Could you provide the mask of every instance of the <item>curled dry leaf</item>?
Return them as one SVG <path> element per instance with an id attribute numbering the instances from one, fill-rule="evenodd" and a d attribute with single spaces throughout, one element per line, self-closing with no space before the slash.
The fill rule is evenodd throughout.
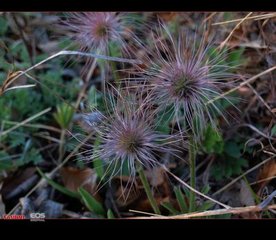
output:
<path id="1" fill-rule="evenodd" d="M 78 192 L 79 187 L 82 187 L 92 195 L 98 200 L 100 200 L 100 197 L 98 193 L 96 193 L 96 189 L 97 185 L 96 183 L 97 177 L 96 172 L 92 169 L 91 168 L 79 169 L 71 167 L 66 167 L 62 168 L 60 173 L 61 173 L 62 180 L 65 186 L 65 187 L 74 192 Z"/>
<path id="2" fill-rule="evenodd" d="M 259 174 L 257 178 L 258 183 L 259 181 L 258 188 L 258 194 L 259 196 L 261 192 L 264 187 L 271 181 L 272 177 L 276 176 L 276 160 L 272 161 L 270 161 L 266 164 L 264 166 L 259 173 Z"/>

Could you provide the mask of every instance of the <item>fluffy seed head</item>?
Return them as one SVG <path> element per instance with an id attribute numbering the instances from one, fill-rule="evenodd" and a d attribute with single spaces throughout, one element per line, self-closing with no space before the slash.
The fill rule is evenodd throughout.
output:
<path id="1" fill-rule="evenodd" d="M 208 101 L 220 95 L 224 88 L 231 86 L 230 81 L 232 82 L 234 74 L 229 73 L 230 67 L 223 64 L 225 52 L 215 54 L 211 52 L 211 44 L 205 45 L 203 39 L 198 43 L 195 34 L 193 37 L 180 34 L 177 38 L 172 35 L 166 26 L 161 25 L 161 28 L 153 34 L 151 40 L 154 44 L 153 50 L 149 51 L 151 55 L 148 59 L 147 69 L 142 69 L 142 74 L 148 86 L 153 92 L 153 98 L 155 102 L 160 108 L 164 108 L 170 106 L 174 109 L 177 122 L 180 123 L 180 119 L 184 119 L 185 123 L 191 128 L 194 133 L 199 134 L 209 121 L 215 128 L 214 117 L 217 113 L 221 114 L 220 106 L 216 103 Z"/>
<path id="2" fill-rule="evenodd" d="M 145 103 L 141 103 L 141 101 L 124 95 L 120 100 L 117 100 L 111 111 L 113 112 L 103 117 L 101 123 L 95 127 L 100 144 L 90 157 L 92 160 L 99 157 L 109 166 L 107 171 L 109 175 L 113 176 L 122 173 L 122 165 L 126 166 L 129 172 L 130 176 L 134 176 L 136 171 L 137 163 L 139 163 L 147 168 L 157 166 L 161 159 L 162 153 L 170 153 L 175 155 L 175 143 L 179 140 L 173 135 L 167 135 L 156 131 L 155 120 L 151 111 L 147 108 Z"/>
<path id="3" fill-rule="evenodd" d="M 126 15 L 122 13 L 106 12 L 84 12 L 82 13 L 77 13 L 69 14 L 69 16 L 65 23 L 68 29 L 72 34 L 72 39 L 76 41 L 79 45 L 83 51 L 94 51 L 101 54 L 105 54 L 108 52 L 109 44 L 113 42 L 117 44 L 122 50 L 127 50 L 127 45 L 124 40 L 126 36 L 130 37 L 132 33 L 128 27 L 127 23 L 127 19 Z"/>

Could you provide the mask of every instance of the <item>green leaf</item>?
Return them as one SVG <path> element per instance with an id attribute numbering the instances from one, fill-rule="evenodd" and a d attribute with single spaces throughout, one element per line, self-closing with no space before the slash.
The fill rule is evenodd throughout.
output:
<path id="1" fill-rule="evenodd" d="M 0 17 L 0 35 L 2 35 L 3 36 L 6 32 L 8 29 L 8 24 L 7 20 L 3 17 Z"/>
<path id="2" fill-rule="evenodd" d="M 234 158 L 239 158 L 241 156 L 241 152 L 240 147 L 237 143 L 232 141 L 228 141 L 228 143 L 227 141 L 224 147 L 224 152 L 228 154 L 230 156 Z"/>
<path id="3" fill-rule="evenodd" d="M 92 212 L 99 215 L 105 215 L 105 211 L 101 203 L 98 202 L 95 198 L 91 196 L 92 195 L 83 188 L 81 186 L 78 190 L 79 194 L 81 195 L 82 199 L 83 200 L 86 207 Z"/>
<path id="4" fill-rule="evenodd" d="M 230 52 L 228 56 L 227 61 L 230 66 L 237 66 L 242 64 L 245 60 L 242 56 L 243 53 L 245 48 L 243 47 L 237 50 Z"/>
<path id="5" fill-rule="evenodd" d="M 162 205 L 162 206 L 168 210 L 171 214 L 176 215 L 180 213 L 173 207 L 171 203 L 167 202 L 164 202 L 160 204 Z"/>
<path id="6" fill-rule="evenodd" d="M 0 151 L 0 171 L 5 170 L 9 170 L 13 168 L 14 166 L 13 161 L 10 160 L 10 158 L 9 154 L 3 151 Z"/>
<path id="7" fill-rule="evenodd" d="M 38 149 L 34 148 L 30 148 L 29 150 L 30 145 L 29 147 L 26 143 L 27 148 L 24 149 L 24 152 L 23 152 L 21 157 L 15 161 L 15 164 L 17 167 L 27 165 L 25 164 L 31 163 L 36 164 L 43 161 L 43 158 Z M 27 142 L 28 144 L 28 141 Z"/>
<path id="8" fill-rule="evenodd" d="M 110 42 L 108 48 L 109 46 L 110 56 L 117 57 L 121 57 L 122 55 L 120 47 L 118 43 L 116 42 Z"/>
<path id="9" fill-rule="evenodd" d="M 78 193 L 74 192 L 71 191 L 59 184 L 55 182 L 44 174 L 38 167 L 37 170 L 42 177 L 54 188 L 62 193 L 71 197 L 79 199 L 80 197 Z"/>
<path id="10" fill-rule="evenodd" d="M 271 136 L 276 136 L 276 123 L 271 130 Z"/>
<path id="11" fill-rule="evenodd" d="M 115 217 L 111 209 L 108 209 L 107 214 L 107 218 L 110 219 L 114 219 Z"/>
<path id="12" fill-rule="evenodd" d="M 170 127 L 169 125 L 172 120 L 174 116 L 173 108 L 168 108 L 170 109 L 166 109 L 158 114 L 157 119 L 157 124 L 156 130 L 162 133 L 169 134 L 170 132 Z"/>
<path id="13" fill-rule="evenodd" d="M 210 190 L 211 189 L 209 185 L 208 184 L 204 186 L 201 191 L 203 194 L 208 194 L 208 193 Z"/>
<path id="14" fill-rule="evenodd" d="M 97 90 L 95 86 L 93 86 L 89 89 L 87 98 L 88 98 L 89 107 L 92 109 L 94 108 L 98 108 L 101 104 L 103 100 L 102 98 L 102 94 Z"/>
<path id="15" fill-rule="evenodd" d="M 182 192 L 179 186 L 177 187 L 175 187 L 174 190 L 178 203 L 182 213 L 184 213 L 188 212 L 188 207 L 186 203 Z"/>
<path id="16" fill-rule="evenodd" d="M 1 161 L 0 162 L 0 171 L 7 170 L 9 170 L 13 168 L 13 165 L 11 161 L 7 160 L 3 160 Z"/>
<path id="17" fill-rule="evenodd" d="M 206 153 L 217 153 L 219 154 L 223 152 L 224 144 L 221 134 L 214 129 L 209 125 L 208 126 L 206 129 L 204 134 L 203 147 Z"/>
<path id="18" fill-rule="evenodd" d="M 74 109 L 70 106 L 65 103 L 61 104 L 62 105 L 57 106 L 57 112 L 53 114 L 55 119 L 63 129 L 67 129 L 68 128 L 74 113 Z"/>
<path id="19" fill-rule="evenodd" d="M 199 212 L 203 211 L 207 211 L 208 210 L 214 206 L 214 203 L 210 201 L 207 201 L 205 202 L 200 206 L 197 208 L 198 213 Z"/>
<path id="20" fill-rule="evenodd" d="M 98 158 L 96 158 L 95 160 L 94 158 L 93 164 L 93 168 L 94 168 L 96 172 L 98 177 L 101 179 L 103 178 L 104 174 L 104 165 L 102 159 Z M 94 144 L 94 152 L 96 151 L 100 143 L 99 137 L 97 137 Z"/>

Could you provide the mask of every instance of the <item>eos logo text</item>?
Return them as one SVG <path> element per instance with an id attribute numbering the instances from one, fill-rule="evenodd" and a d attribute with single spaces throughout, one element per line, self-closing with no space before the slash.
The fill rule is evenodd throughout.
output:
<path id="1" fill-rule="evenodd" d="M 45 221 L 45 213 L 31 213 L 30 216 L 30 220 L 33 221 Z"/>

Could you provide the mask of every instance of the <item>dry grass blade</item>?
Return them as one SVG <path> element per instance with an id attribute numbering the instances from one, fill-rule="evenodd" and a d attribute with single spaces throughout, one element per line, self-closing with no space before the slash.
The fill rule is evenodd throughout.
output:
<path id="1" fill-rule="evenodd" d="M 251 83 L 260 77 L 269 73 L 275 70 L 276 68 L 276 66 L 274 66 L 256 75 L 245 81 L 241 83 L 236 87 L 235 87 L 224 93 L 208 101 L 206 104 L 210 104 L 217 100 L 222 98 L 229 94 L 234 92 L 239 89 L 239 88 L 248 84 L 249 83 Z"/>
<path id="2" fill-rule="evenodd" d="M 6 130 L 2 132 L 0 132 L 0 137 L 1 137 L 16 129 L 33 120 L 50 111 L 51 109 L 52 108 L 48 108 L 28 118 L 12 127 L 7 130 Z"/>
<path id="3" fill-rule="evenodd" d="M 241 20 L 234 28 L 230 33 L 226 39 L 219 45 L 219 49 L 222 49 L 229 40 L 236 29 L 249 17 L 252 13 L 251 11 L 247 16 L 246 14 L 246 17 Z"/>
<path id="4" fill-rule="evenodd" d="M 60 133 L 61 131 L 61 130 L 55 127 L 50 126 L 42 124 L 30 124 L 26 123 L 23 125 L 21 126 L 33 128 L 44 129 L 55 132 Z M 20 123 L 18 122 L 10 121 L 6 120 L 1 121 L 5 124 L 7 124 L 16 125 Z"/>
<path id="5" fill-rule="evenodd" d="M 269 14 L 258 15 L 249 17 L 245 20 L 260 20 L 272 18 L 276 17 L 276 13 L 267 13 Z M 238 19 L 237 19 L 226 21 L 215 23 L 211 24 L 214 26 L 215 25 L 220 25 L 236 22 L 238 22 L 244 19 L 242 18 Z"/>
<path id="6" fill-rule="evenodd" d="M 253 212 L 259 212 L 265 210 L 271 210 L 276 209 L 276 204 L 268 206 L 265 209 L 260 207 L 259 205 L 257 206 L 240 207 L 228 209 L 223 209 L 213 210 L 201 212 L 185 214 L 182 214 L 174 216 L 162 216 L 154 217 L 156 216 L 150 217 L 135 217 L 135 219 L 181 219 L 185 219 L 203 217 L 215 216 L 229 214 L 237 214 Z"/>
<path id="7" fill-rule="evenodd" d="M 142 211 L 141 211 L 130 209 L 129 212 L 137 213 L 151 216 L 155 217 L 159 217 L 161 218 L 164 216 L 161 215 L 150 213 Z"/>
<path id="8" fill-rule="evenodd" d="M 9 82 L 12 82 L 23 75 L 24 75 L 32 70 L 45 63 L 59 56 L 66 55 L 76 55 L 86 57 L 94 58 L 111 61 L 136 64 L 142 63 L 140 61 L 132 59 L 128 59 L 116 57 L 111 57 L 97 54 L 80 52 L 78 51 L 69 51 L 63 50 L 43 60 L 29 68 L 24 71 L 21 71 L 17 72 L 8 78 L 8 85 L 10 84 Z"/>
<path id="9" fill-rule="evenodd" d="M 264 182 L 269 181 L 276 178 L 276 176 L 272 176 L 274 177 L 270 177 L 262 179 L 261 180 L 250 183 L 250 186 L 258 184 Z"/>

